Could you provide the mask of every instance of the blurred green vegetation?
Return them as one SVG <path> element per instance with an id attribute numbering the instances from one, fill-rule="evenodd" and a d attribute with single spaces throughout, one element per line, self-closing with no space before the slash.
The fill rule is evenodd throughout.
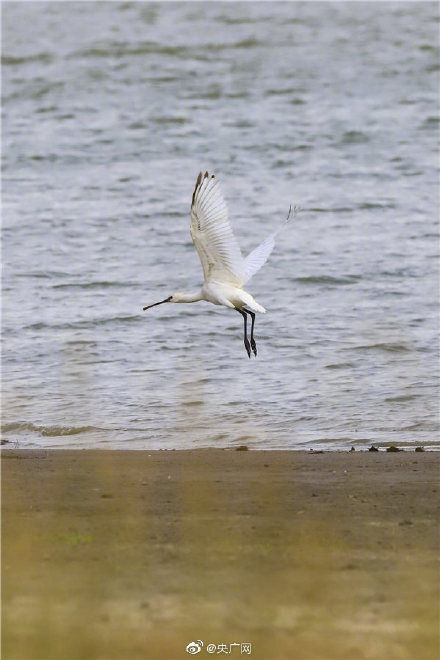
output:
<path id="1" fill-rule="evenodd" d="M 3 660 L 169 660 L 188 657 L 184 649 L 191 640 L 217 643 L 252 642 L 252 657 L 279 660 L 437 659 L 438 595 L 433 547 L 421 537 L 418 546 L 407 546 L 405 535 L 412 527 L 384 517 L 354 516 L 348 506 L 344 508 L 336 495 L 312 510 L 299 482 L 280 465 L 277 470 L 256 467 L 237 471 L 223 464 L 217 468 L 191 464 L 187 453 L 181 465 L 171 451 L 140 460 L 133 452 L 46 452 L 41 459 L 20 457 L 18 452 L 3 461 Z M 229 657 L 241 656 L 236 647 Z M 205 649 L 198 657 L 209 657 Z M 165 454 L 174 458 L 169 465 Z"/>

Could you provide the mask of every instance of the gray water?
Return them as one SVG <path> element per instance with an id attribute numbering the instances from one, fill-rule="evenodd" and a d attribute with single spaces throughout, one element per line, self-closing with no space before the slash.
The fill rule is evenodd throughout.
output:
<path id="1" fill-rule="evenodd" d="M 437 439 L 438 162 L 438 5 L 434 3 L 15 3 L 3 3 L 3 439 L 18 447 L 181 448 L 247 445 L 252 448 L 344 448 L 386 444 L 435 446 Z M 243 253 L 247 253 L 285 218 L 290 202 L 303 210 L 283 233 L 269 262 L 246 287 L 269 312 L 256 318 L 258 358 L 249 360 L 242 344 L 242 318 L 230 310 L 204 303 L 162 306 L 144 313 L 141 308 L 179 291 L 198 289 L 202 281 L 201 267 L 189 234 L 189 203 L 199 169 L 217 173 Z"/>

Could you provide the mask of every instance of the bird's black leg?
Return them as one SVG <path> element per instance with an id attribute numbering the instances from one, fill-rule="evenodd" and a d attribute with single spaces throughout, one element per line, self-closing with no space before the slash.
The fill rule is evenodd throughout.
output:
<path id="1" fill-rule="evenodd" d="M 249 359 L 251 356 L 251 351 L 249 342 L 247 336 L 247 316 L 245 312 L 238 308 L 235 309 L 243 316 L 244 322 L 244 343 Z"/>
<path id="2" fill-rule="evenodd" d="M 254 331 L 255 317 L 255 313 L 249 310 L 245 310 L 251 317 L 251 329 L 250 344 L 253 352 L 255 356 L 257 356 L 257 352 L 256 343 L 254 339 Z"/>

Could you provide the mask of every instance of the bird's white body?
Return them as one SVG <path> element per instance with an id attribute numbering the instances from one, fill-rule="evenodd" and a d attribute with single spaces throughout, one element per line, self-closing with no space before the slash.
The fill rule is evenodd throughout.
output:
<path id="1" fill-rule="evenodd" d="M 188 303 L 204 300 L 215 305 L 222 305 L 240 312 L 243 316 L 245 333 L 244 342 L 249 356 L 251 347 L 256 356 L 256 348 L 253 333 L 256 312 L 265 313 L 266 311 L 248 292 L 243 289 L 243 285 L 258 271 L 268 258 L 275 244 L 275 237 L 279 230 L 274 232 L 244 259 L 229 222 L 227 209 L 217 181 L 214 176 L 206 172 L 204 176 L 200 173 L 192 196 L 190 232 L 202 264 L 204 275 L 204 286 L 196 293 L 176 293 L 165 300 L 143 308 L 145 309 L 165 302 Z M 246 319 L 248 314 L 252 317 L 251 344 L 247 341 Z"/>
<path id="2" fill-rule="evenodd" d="M 172 299 L 168 302 L 181 303 L 187 303 L 196 302 L 204 300 L 215 305 L 222 305 L 227 307 L 236 309 L 245 306 L 249 307 L 252 311 L 257 312 L 265 313 L 265 308 L 258 304 L 250 294 L 242 289 L 231 285 L 219 282 L 207 282 L 198 292 L 188 293 L 179 292 L 172 295 Z"/>
<path id="3" fill-rule="evenodd" d="M 266 311 L 250 294 L 241 288 L 232 286 L 233 285 L 213 281 L 205 284 L 202 290 L 203 299 L 216 305 L 223 305 L 230 308 L 241 308 L 245 306 L 249 308 L 254 312 L 266 313 Z"/>

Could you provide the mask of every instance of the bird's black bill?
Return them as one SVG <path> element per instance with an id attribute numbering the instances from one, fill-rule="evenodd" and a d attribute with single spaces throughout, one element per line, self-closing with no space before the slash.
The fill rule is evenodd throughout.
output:
<path id="1" fill-rule="evenodd" d="M 143 307 L 143 311 L 147 310 L 155 306 L 165 303 L 169 302 L 171 300 L 172 296 L 171 296 L 166 299 L 162 301 L 158 302 L 148 306 Z"/>

